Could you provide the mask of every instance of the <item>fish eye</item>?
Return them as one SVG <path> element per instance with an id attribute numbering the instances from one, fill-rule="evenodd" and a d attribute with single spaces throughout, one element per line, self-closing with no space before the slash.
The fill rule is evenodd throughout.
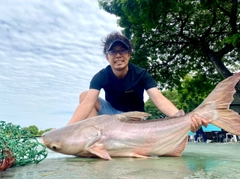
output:
<path id="1" fill-rule="evenodd" d="M 57 147 L 55 146 L 52 147 L 53 150 L 57 150 Z"/>

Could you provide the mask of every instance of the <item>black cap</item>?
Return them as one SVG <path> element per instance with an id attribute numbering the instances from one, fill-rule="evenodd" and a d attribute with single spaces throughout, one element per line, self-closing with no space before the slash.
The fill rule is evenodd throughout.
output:
<path id="1" fill-rule="evenodd" d="M 125 47 L 126 46 L 127 49 L 129 49 L 129 46 L 123 41 L 118 39 L 114 41 L 109 45 L 109 46 L 107 50 L 108 52 L 114 44 L 118 42 L 122 43 Z"/>

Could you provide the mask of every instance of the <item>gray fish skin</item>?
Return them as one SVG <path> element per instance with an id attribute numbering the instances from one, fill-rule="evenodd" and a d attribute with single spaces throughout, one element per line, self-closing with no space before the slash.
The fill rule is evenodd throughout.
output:
<path id="1" fill-rule="evenodd" d="M 64 127 L 47 132 L 42 135 L 42 141 L 45 146 L 52 150 L 63 154 L 86 157 L 99 157 L 103 159 L 109 160 L 113 157 L 137 157 L 146 158 L 154 156 L 180 156 L 185 148 L 188 141 L 188 134 L 191 129 L 191 115 L 196 114 L 207 119 L 209 123 L 217 126 L 235 135 L 240 135 L 240 114 L 228 108 L 233 100 L 233 96 L 235 92 L 235 85 L 240 81 L 240 72 L 220 82 L 204 101 L 193 111 L 185 115 L 182 110 L 174 117 L 165 119 L 147 120 L 141 120 L 142 118 L 146 118 L 149 114 L 142 112 L 130 112 L 121 114 L 96 116 Z"/>

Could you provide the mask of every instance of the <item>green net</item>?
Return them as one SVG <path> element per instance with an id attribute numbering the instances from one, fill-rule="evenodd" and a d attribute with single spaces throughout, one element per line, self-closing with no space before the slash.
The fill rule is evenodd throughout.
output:
<path id="1" fill-rule="evenodd" d="M 21 166 L 32 163 L 36 163 L 36 164 L 40 162 L 47 157 L 47 151 L 45 146 L 38 141 L 36 137 L 32 136 L 28 131 L 22 128 L 18 125 L 14 125 L 11 123 L 5 123 L 4 121 L 0 121 L 0 171 L 12 166 Z M 13 159 L 11 163 L 10 160 Z"/>

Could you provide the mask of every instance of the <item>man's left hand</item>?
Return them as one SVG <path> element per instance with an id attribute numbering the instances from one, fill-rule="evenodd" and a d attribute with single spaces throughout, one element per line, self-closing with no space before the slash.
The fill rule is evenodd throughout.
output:
<path id="1" fill-rule="evenodd" d="M 191 119 L 192 120 L 191 125 L 191 130 L 192 132 L 196 132 L 198 130 L 202 127 L 202 125 L 206 127 L 208 126 L 208 121 L 204 118 L 200 117 L 200 116 L 195 114 L 195 115 L 192 116 Z"/>

